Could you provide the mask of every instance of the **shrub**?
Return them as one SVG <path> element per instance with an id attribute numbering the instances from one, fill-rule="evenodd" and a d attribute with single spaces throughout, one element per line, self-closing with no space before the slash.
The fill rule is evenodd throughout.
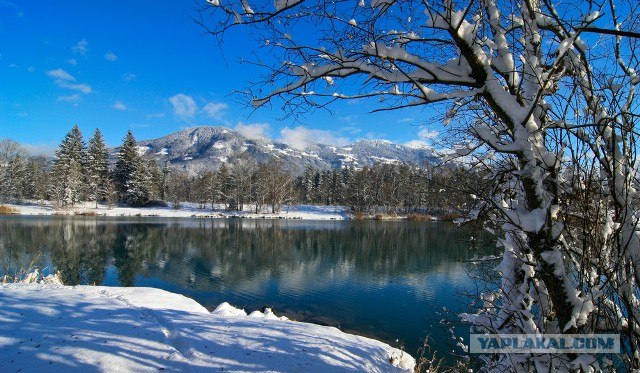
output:
<path id="1" fill-rule="evenodd" d="M 4 205 L 0 205 L 0 215 L 8 215 L 19 214 L 19 210 L 18 210 L 15 208 L 8 206 Z"/>
<path id="2" fill-rule="evenodd" d="M 80 211 L 76 210 L 75 212 L 74 210 L 74 215 L 81 216 L 97 216 L 98 214 L 94 211 Z"/>
<path id="3" fill-rule="evenodd" d="M 462 217 L 462 215 L 458 213 L 447 212 L 442 215 L 442 220 L 445 221 L 454 221 L 454 220 Z"/>
<path id="4" fill-rule="evenodd" d="M 354 219 L 357 220 L 365 220 L 369 217 L 368 216 L 366 213 L 362 212 L 356 212 L 354 215 Z"/>
<path id="5" fill-rule="evenodd" d="M 431 221 L 432 219 L 431 215 L 427 214 L 424 214 L 415 213 L 411 214 L 408 214 L 407 216 L 407 220 L 410 221 Z"/>

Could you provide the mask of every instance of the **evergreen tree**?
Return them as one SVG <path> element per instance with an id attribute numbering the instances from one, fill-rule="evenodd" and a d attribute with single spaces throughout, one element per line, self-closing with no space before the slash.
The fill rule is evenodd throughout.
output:
<path id="1" fill-rule="evenodd" d="M 218 175 L 215 181 L 218 183 L 218 187 L 216 188 L 220 194 L 219 200 L 225 204 L 227 210 L 237 210 L 237 201 L 234 197 L 235 185 L 234 180 L 228 167 L 223 163 L 218 171 Z"/>
<path id="2" fill-rule="evenodd" d="M 146 163 L 150 181 L 148 188 L 149 190 L 149 199 L 155 200 L 162 199 L 164 192 L 163 194 L 165 180 L 165 176 L 163 172 L 158 165 L 157 161 L 154 159 L 147 159 L 145 163 Z"/>
<path id="3" fill-rule="evenodd" d="M 159 188 L 160 192 L 159 199 L 164 201 L 165 199 L 165 194 L 167 190 L 167 183 L 168 177 L 171 171 L 170 164 L 167 160 L 164 165 L 161 171 L 161 175 Z"/>
<path id="4" fill-rule="evenodd" d="M 87 153 L 87 176 L 88 186 L 87 195 L 90 200 L 95 201 L 97 208 L 97 203 L 106 201 L 108 197 L 109 171 L 108 166 L 108 154 L 106 145 L 99 129 L 96 129 L 92 137 L 89 142 Z"/>
<path id="5" fill-rule="evenodd" d="M 120 200 L 121 201 L 132 206 L 141 206 L 147 204 L 150 198 L 149 188 L 151 183 L 151 177 L 146 164 L 138 153 L 137 143 L 131 131 L 128 131 L 118 153 L 118 157 L 113 174 L 113 181 Z"/>
<path id="6" fill-rule="evenodd" d="M 303 203 L 312 203 L 314 194 L 314 185 L 315 171 L 312 166 L 307 166 L 305 170 L 304 176 L 302 178 L 301 185 L 302 189 L 301 198 Z"/>
<path id="7" fill-rule="evenodd" d="M 38 200 L 42 202 L 48 198 L 47 188 L 48 188 L 50 181 L 50 174 L 46 171 L 47 159 L 43 156 L 38 156 L 36 157 L 32 157 L 28 160 L 26 168 L 26 192 L 25 196 L 26 198 Z"/>
<path id="8" fill-rule="evenodd" d="M 151 194 L 150 187 L 152 184 L 152 174 L 149 172 L 148 163 L 139 157 L 135 160 L 132 172 L 126 183 L 126 191 L 124 195 L 124 202 L 131 206 L 143 206 L 148 204 L 151 199 Z"/>
<path id="9" fill-rule="evenodd" d="M 65 137 L 55 154 L 55 161 L 52 172 L 53 183 L 52 188 L 52 195 L 58 204 L 64 206 L 72 206 L 83 199 L 85 190 L 86 172 L 85 157 L 85 146 L 81 132 L 76 124 Z"/>
<path id="10" fill-rule="evenodd" d="M 133 172 L 135 165 L 139 158 L 136 141 L 131 131 L 128 131 L 119 150 L 117 159 L 113 173 L 112 179 L 120 200 L 124 200 L 124 196 L 127 190 L 127 183 Z"/>
<path id="11" fill-rule="evenodd" d="M 26 195 L 26 166 L 22 156 L 17 154 L 8 161 L 2 182 L 2 187 L 6 196 L 10 201 L 18 202 Z"/>
<path id="12" fill-rule="evenodd" d="M 21 163 L 22 156 L 26 153 L 19 143 L 8 139 L 2 139 L 0 142 L 0 201 L 8 201 L 13 199 L 15 194 L 18 192 L 15 188 L 21 184 L 20 178 L 22 173 L 19 166 Z"/>

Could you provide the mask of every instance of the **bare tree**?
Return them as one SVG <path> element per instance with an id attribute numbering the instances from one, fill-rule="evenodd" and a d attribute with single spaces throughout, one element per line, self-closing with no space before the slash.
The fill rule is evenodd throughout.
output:
<path id="1" fill-rule="evenodd" d="M 271 207 L 271 212 L 275 213 L 279 212 L 283 204 L 289 201 L 294 196 L 294 184 L 295 180 L 291 174 L 285 169 L 281 162 L 275 160 L 271 160 L 258 166 L 257 174 L 257 178 L 263 186 L 260 200 Z"/>
<path id="2" fill-rule="evenodd" d="M 470 219 L 486 214 L 488 228 L 500 234 L 499 242 L 505 252 L 498 268 L 502 278 L 498 292 L 483 295 L 484 307 L 476 313 L 462 316 L 482 330 L 497 333 L 585 333 L 615 330 L 623 335 L 623 362 L 628 368 L 640 369 L 640 289 L 640 240 L 638 234 L 636 136 L 639 103 L 634 91 L 640 81 L 637 51 L 639 21 L 635 2 L 541 0 L 444 2 L 375 0 L 369 3 L 343 0 L 325 1 L 279 0 L 275 1 L 209 0 L 198 21 L 220 40 L 232 28 L 245 27 L 270 57 L 258 62 L 269 74 L 247 92 L 256 108 L 278 101 L 292 116 L 344 99 L 375 98 L 380 102 L 379 111 L 437 104 L 458 145 L 457 151 L 493 183 L 479 198 Z M 504 370 L 606 368 L 606 364 L 592 356 L 540 354 L 487 358 L 488 368 Z M 586 216 L 568 203 L 579 196 L 590 204 Z"/>

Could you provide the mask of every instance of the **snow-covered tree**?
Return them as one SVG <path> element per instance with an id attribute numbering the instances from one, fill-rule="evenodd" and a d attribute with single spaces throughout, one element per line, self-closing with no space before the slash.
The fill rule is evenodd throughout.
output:
<path id="1" fill-rule="evenodd" d="M 132 206 L 141 206 L 147 204 L 150 200 L 150 193 L 151 175 L 147 164 L 142 158 L 138 151 L 137 143 L 131 131 L 128 131 L 118 153 L 118 158 L 115 165 L 112 178 L 121 201 Z"/>
<path id="2" fill-rule="evenodd" d="M 28 160 L 26 168 L 26 197 L 31 199 L 38 200 L 42 203 L 48 198 L 48 190 L 50 183 L 50 175 L 47 169 L 48 162 L 46 157 L 42 156 L 35 156 L 37 157 L 32 157 Z"/>
<path id="3" fill-rule="evenodd" d="M 2 193 L 5 199 L 16 202 L 21 200 L 26 194 L 26 188 L 27 178 L 25 161 L 22 155 L 16 154 L 15 156 L 11 157 L 3 168 L 2 177 L 0 180 L 0 188 L 2 189 Z"/>
<path id="4" fill-rule="evenodd" d="M 160 168 L 157 161 L 153 157 L 145 160 L 150 180 L 150 183 L 148 187 L 149 191 L 149 198 L 153 200 L 162 200 L 164 196 L 164 192 L 166 179 L 166 175 L 164 170 Z"/>
<path id="5" fill-rule="evenodd" d="M 107 148 L 100 130 L 96 129 L 92 137 L 89 141 L 87 152 L 87 195 L 88 199 L 96 203 L 106 201 L 108 196 L 109 181 L 108 154 Z"/>
<path id="6" fill-rule="evenodd" d="M 238 211 L 243 211 L 245 204 L 249 203 L 249 199 L 251 194 L 253 178 L 252 177 L 255 171 L 255 164 L 249 159 L 245 157 L 238 157 L 240 158 L 235 158 L 231 164 L 231 173 L 233 189 L 232 194 L 234 200 L 238 202 L 236 207 Z"/>
<path id="7" fill-rule="evenodd" d="M 52 171 L 52 187 L 51 194 L 56 201 L 62 206 L 72 206 L 76 203 L 82 201 L 85 195 L 86 175 L 86 151 L 82 133 L 76 124 L 72 129 L 65 137 L 55 154 L 55 159 Z"/>
<path id="8" fill-rule="evenodd" d="M 497 292 L 483 295 L 483 309 L 463 317 L 482 331 L 497 333 L 566 333 L 619 332 L 623 339 L 622 362 L 629 368 L 640 369 L 640 249 L 636 153 L 638 102 L 635 91 L 640 81 L 637 51 L 639 18 L 635 1 L 581 1 L 539 0 L 444 2 L 382 0 L 364 1 L 272 1 L 230 0 L 209 2 L 203 13 L 212 12 L 214 25 L 202 18 L 210 33 L 220 37 L 231 28 L 246 27 L 266 52 L 275 57 L 264 83 L 250 85 L 254 107 L 262 107 L 281 99 L 288 114 L 298 114 L 314 107 L 324 107 L 336 100 L 376 98 L 382 111 L 437 104 L 445 113 L 443 120 L 454 132 L 459 154 L 494 183 L 478 199 L 470 220 L 484 214 L 490 230 L 497 232 L 504 255 L 498 269 L 502 279 Z M 501 370 L 559 370 L 604 368 L 605 362 L 586 355 L 525 354 L 487 359 L 487 368 Z M 372 194 L 350 189 L 363 205 Z M 571 205 L 580 195 L 589 208 L 580 210 Z"/>
<path id="9" fill-rule="evenodd" d="M 263 194 L 265 204 L 271 206 L 271 212 L 275 213 L 279 212 L 283 204 L 288 202 L 293 196 L 295 178 L 285 169 L 282 163 L 276 160 L 271 160 L 259 165 L 257 171 L 259 183 L 263 186 Z"/>
<path id="10" fill-rule="evenodd" d="M 232 172 L 227 166 L 224 162 L 219 169 L 215 181 L 217 185 L 215 189 L 219 195 L 219 200 L 226 205 L 226 210 L 237 210 L 238 206 L 238 202 L 235 196 L 236 185 L 235 184 L 235 180 L 233 177 Z"/>
<path id="11" fill-rule="evenodd" d="M 123 201 L 130 206 L 145 206 L 151 201 L 152 195 L 152 176 L 149 170 L 148 163 L 139 157 L 134 164 L 132 172 L 126 182 L 126 190 L 123 196 Z"/>
<path id="12" fill-rule="evenodd" d="M 189 200 L 190 191 L 191 187 L 191 179 L 188 174 L 184 171 L 180 170 L 175 170 L 170 172 L 167 179 L 167 191 L 166 196 L 168 200 L 172 203 L 174 209 L 178 209 L 181 203 Z"/>
<path id="13" fill-rule="evenodd" d="M 122 200 L 127 189 L 126 188 L 127 181 L 134 170 L 135 164 L 139 160 L 139 156 L 137 148 L 137 143 L 131 131 L 128 131 L 118 152 L 117 160 L 113 171 L 112 178 L 117 191 Z"/>
<path id="14" fill-rule="evenodd" d="M 300 182 L 300 187 L 302 192 L 300 198 L 303 203 L 311 203 L 314 199 L 315 187 L 314 182 L 315 174 L 315 170 L 311 166 L 307 166 L 303 175 Z"/>
<path id="15" fill-rule="evenodd" d="M 9 201 L 15 199 L 15 195 L 21 195 L 22 191 L 18 188 L 21 184 L 23 175 L 21 167 L 22 161 L 26 153 L 19 143 L 8 139 L 0 139 L 0 201 Z"/>

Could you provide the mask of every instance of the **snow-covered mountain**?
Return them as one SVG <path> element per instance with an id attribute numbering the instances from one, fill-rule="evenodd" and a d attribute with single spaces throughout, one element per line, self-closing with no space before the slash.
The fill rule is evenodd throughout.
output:
<path id="1" fill-rule="evenodd" d="M 357 168 L 373 165 L 377 163 L 400 163 L 423 164 L 427 162 L 437 162 L 437 158 L 432 150 L 426 148 L 410 147 L 383 140 L 361 140 L 347 146 L 339 147 L 324 144 L 312 143 L 302 150 L 292 148 L 283 143 L 275 142 L 264 138 L 250 139 L 227 127 L 212 127 L 204 126 L 182 130 L 158 139 L 139 141 L 139 153 L 157 158 L 161 162 L 170 162 L 172 166 L 181 168 L 192 173 L 218 169 L 222 163 L 232 162 L 235 158 L 246 157 L 259 163 L 274 158 L 280 159 L 296 173 L 300 173 L 308 166 L 323 169 L 347 167 L 353 164 Z"/>

